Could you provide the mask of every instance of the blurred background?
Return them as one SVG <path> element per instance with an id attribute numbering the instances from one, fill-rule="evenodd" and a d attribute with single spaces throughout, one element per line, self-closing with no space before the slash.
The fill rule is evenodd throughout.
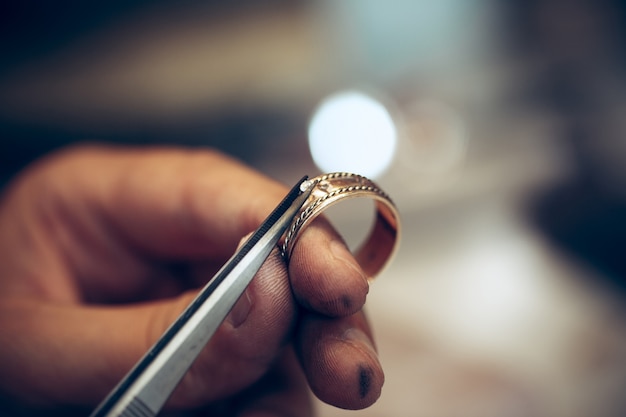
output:
<path id="1" fill-rule="evenodd" d="M 55 149 L 84 141 L 140 145 L 166 144 L 219 148 L 289 185 L 302 176 L 335 170 L 357 172 L 373 178 L 392 196 L 402 215 L 402 242 L 393 262 L 373 284 L 367 304 L 387 378 L 382 397 L 372 408 L 354 413 L 318 404 L 320 416 L 529 417 L 617 417 L 626 415 L 626 320 L 624 299 L 626 287 L 626 48 L 626 7 L 618 0 L 394 0 L 268 0 L 196 1 L 131 0 L 37 2 L 29 0 L 0 3 L 0 180 L 3 185 L 30 161 Z M 354 246 L 364 237 L 370 214 L 368 205 L 331 213 L 339 228 Z"/>

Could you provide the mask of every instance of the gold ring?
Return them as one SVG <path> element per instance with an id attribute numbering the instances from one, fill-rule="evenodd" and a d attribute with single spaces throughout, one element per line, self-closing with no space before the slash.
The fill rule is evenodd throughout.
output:
<path id="1" fill-rule="evenodd" d="M 399 214 L 397 208 L 387 194 L 383 191 L 372 181 L 360 175 L 342 172 L 325 174 L 308 180 L 301 186 L 307 188 L 314 186 L 311 194 L 291 224 L 286 234 L 282 247 L 283 254 L 288 261 L 299 237 L 299 233 L 327 208 L 345 199 L 362 197 L 374 199 L 376 209 L 375 222 L 367 237 L 361 245 L 355 252 L 355 258 L 369 279 L 373 279 L 387 265 L 398 246 L 399 238 Z"/>

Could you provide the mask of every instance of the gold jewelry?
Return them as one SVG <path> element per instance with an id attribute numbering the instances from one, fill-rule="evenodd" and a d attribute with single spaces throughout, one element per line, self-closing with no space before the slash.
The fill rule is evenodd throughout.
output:
<path id="1" fill-rule="evenodd" d="M 313 191 L 302 207 L 299 213 L 293 220 L 284 240 L 282 250 L 285 258 L 289 260 L 300 233 L 306 227 L 320 214 L 329 207 L 345 199 L 363 197 L 374 199 L 376 211 L 375 222 L 368 236 L 360 247 L 355 253 L 355 258 L 369 279 L 373 279 L 383 268 L 391 258 L 397 247 L 399 239 L 399 213 L 389 196 L 372 181 L 360 175 L 349 173 L 331 173 L 312 178 L 301 185 L 306 189 L 313 186 Z"/>

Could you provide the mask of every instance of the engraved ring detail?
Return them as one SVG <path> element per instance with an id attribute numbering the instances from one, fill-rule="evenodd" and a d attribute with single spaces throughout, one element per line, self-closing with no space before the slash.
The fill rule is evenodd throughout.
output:
<path id="1" fill-rule="evenodd" d="M 365 240 L 355 252 L 355 258 L 369 279 L 373 279 L 388 263 L 397 248 L 399 240 L 399 214 L 397 208 L 387 194 L 376 184 L 364 176 L 343 172 L 325 174 L 314 178 L 301 185 L 306 188 L 313 186 L 313 191 L 291 224 L 286 234 L 282 247 L 283 254 L 288 261 L 297 242 L 300 232 L 304 229 L 319 215 L 330 206 L 349 198 L 356 198 L 363 197 L 373 199 L 376 211 L 374 224 Z"/>

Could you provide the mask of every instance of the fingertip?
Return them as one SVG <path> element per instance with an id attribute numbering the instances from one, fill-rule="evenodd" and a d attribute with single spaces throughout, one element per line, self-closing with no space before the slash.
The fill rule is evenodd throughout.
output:
<path id="1" fill-rule="evenodd" d="M 364 399 L 370 397 L 376 400 L 380 395 L 384 378 L 384 374 L 379 362 L 377 353 L 370 338 L 362 330 L 353 327 L 344 332 L 342 341 L 347 344 L 360 355 L 365 359 L 358 362 L 357 369 L 358 388 L 359 398 Z"/>
<path id="2" fill-rule="evenodd" d="M 305 230 L 294 249 L 289 266 L 290 277 L 294 293 L 300 304 L 313 311 L 326 315 L 335 317 L 351 315 L 360 310 L 364 304 L 369 290 L 369 283 L 364 273 L 345 244 L 327 223 L 318 222 Z"/>
<path id="3" fill-rule="evenodd" d="M 375 403 L 380 397 L 384 380 L 384 373 L 377 359 L 363 352 L 362 348 L 346 341 L 338 340 L 328 343 L 327 348 L 316 351 L 318 366 L 312 369 L 311 381 L 321 381 L 331 376 L 331 383 L 312 383 L 311 387 L 316 396 L 322 401 L 340 408 L 355 410 L 366 408 Z"/>
<path id="4" fill-rule="evenodd" d="M 321 400 L 331 405 L 345 409 L 356 410 L 368 407 L 375 403 L 381 394 L 384 381 L 384 373 L 371 338 L 363 328 L 359 320 L 350 320 L 350 323 L 337 323 L 337 320 L 318 318 L 310 319 L 303 327 L 300 342 L 300 354 L 303 367 L 313 393 Z"/>

